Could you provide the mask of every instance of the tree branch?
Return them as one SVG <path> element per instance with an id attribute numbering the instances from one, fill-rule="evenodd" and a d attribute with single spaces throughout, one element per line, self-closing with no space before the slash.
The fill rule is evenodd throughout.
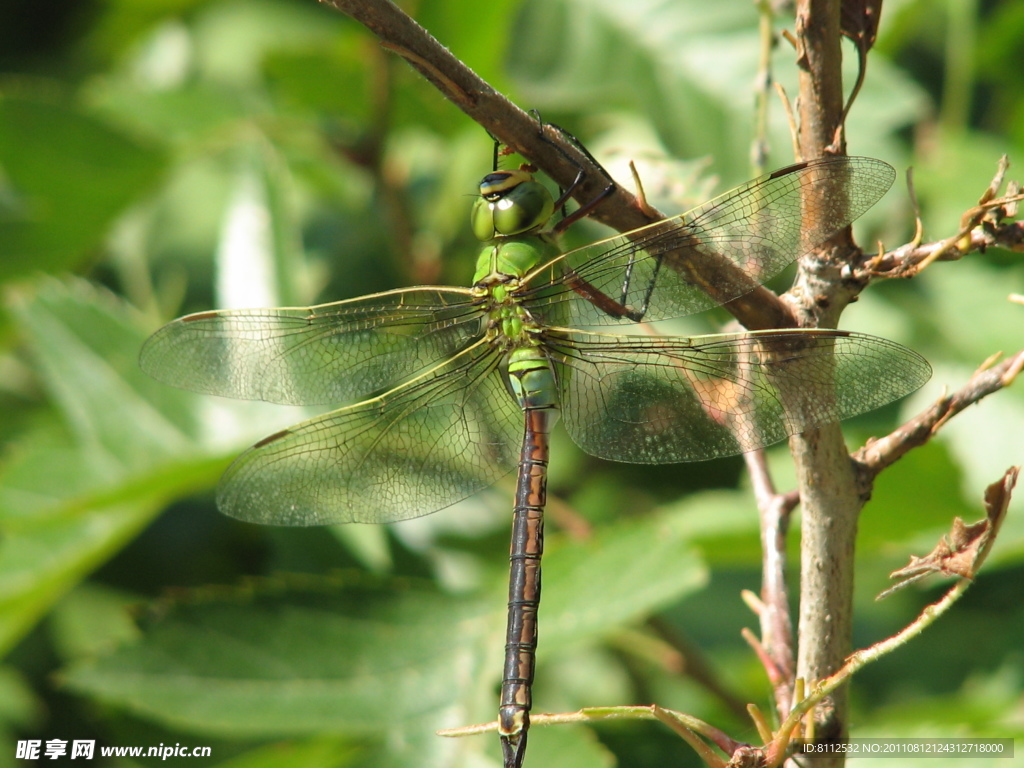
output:
<path id="1" fill-rule="evenodd" d="M 551 126 L 542 127 L 534 117 L 520 109 L 478 76 L 413 20 L 389 0 L 321 0 L 361 23 L 377 36 L 383 47 L 399 55 L 418 71 L 450 101 L 489 132 L 495 139 L 527 158 L 563 189 L 572 188 L 581 170 L 584 174 L 579 184 L 573 188 L 573 198 L 583 206 L 601 196 L 609 176 L 587 154 Z M 750 330 L 791 327 L 795 324 L 791 308 L 769 289 L 751 285 L 751 292 L 721 305 Z M 647 206 L 641 206 L 633 194 L 616 184 L 612 192 L 595 207 L 591 217 L 623 233 L 665 218 Z M 701 285 L 736 285 L 739 280 L 749 284 L 749 279 L 725 260 L 695 265 L 690 258 L 686 267 L 699 269 Z"/>
<path id="2" fill-rule="evenodd" d="M 852 602 L 854 578 L 854 545 L 859 513 L 863 503 L 839 424 L 835 424 L 791 438 L 790 448 L 796 466 L 802 513 L 801 538 L 801 569 L 796 678 L 815 680 L 826 678 L 840 668 L 852 647 Z M 804 157 L 846 152 L 842 124 L 844 113 L 841 70 L 840 0 L 798 0 L 796 21 L 799 82 L 800 145 Z M 802 325 L 836 327 L 841 311 L 854 294 L 840 278 L 855 249 L 849 227 L 799 263 L 798 276 L 790 295 Z M 840 686 L 814 712 L 817 736 L 826 741 L 843 741 L 848 731 L 846 689 Z M 842 757 L 825 759 L 819 768 L 843 765 Z"/>
<path id="3" fill-rule="evenodd" d="M 928 437 L 947 419 L 984 395 L 1005 386 L 1024 364 L 1024 352 L 977 376 L 960 393 L 944 399 L 900 430 L 861 449 L 852 461 L 836 424 L 791 439 L 791 450 L 796 461 L 803 514 L 799 639 L 795 678 L 824 680 L 841 668 L 851 648 L 854 539 L 859 512 L 877 473 Z M 557 129 L 542 124 L 495 91 L 389 0 L 321 0 L 361 22 L 379 38 L 384 48 L 401 56 L 451 101 L 499 141 L 531 161 L 562 188 L 573 188 L 573 197 L 583 206 L 599 197 L 608 176 L 589 155 Z M 995 212 L 1003 202 L 988 198 L 963 223 L 956 237 L 923 246 L 919 241 L 869 259 L 855 247 L 848 227 L 811 257 L 802 259 L 795 286 L 783 300 L 761 286 L 723 306 L 749 329 L 807 326 L 836 327 L 841 311 L 874 276 L 910 276 L 934 259 L 951 259 L 992 244 L 1024 251 L 1024 227 L 1019 223 L 1002 224 Z M 841 81 L 840 0 L 798 0 L 796 41 L 800 74 L 800 149 L 804 158 L 846 152 L 843 125 L 846 112 Z M 783 544 L 786 517 L 796 495 L 777 495 L 765 473 L 757 492 L 766 546 L 765 577 L 760 613 L 766 666 L 794 685 L 788 615 L 784 613 L 785 598 Z M 624 233 L 658 220 L 660 216 L 618 185 L 594 209 L 592 217 Z M 817 711 L 818 735 L 826 739 L 842 739 L 847 733 L 845 691 L 838 685 Z M 738 278 L 727 264 L 700 264 L 695 266 L 701 285 L 735 285 Z M 776 707 L 785 718 L 787 697 L 776 690 Z M 820 762 L 818 768 L 842 764 L 841 760 Z"/>

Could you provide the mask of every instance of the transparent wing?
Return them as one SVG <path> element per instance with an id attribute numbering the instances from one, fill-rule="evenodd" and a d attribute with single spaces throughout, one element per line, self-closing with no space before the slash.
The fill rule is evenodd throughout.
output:
<path id="1" fill-rule="evenodd" d="M 518 461 L 524 425 L 522 413 L 506 389 L 499 371 L 501 353 L 482 341 L 446 363 L 381 396 L 323 415 L 268 437 L 242 454 L 226 471 L 218 490 L 218 506 L 224 514 L 254 523 L 281 525 L 314 525 L 351 522 L 376 523 L 399 521 L 435 512 L 488 486 L 512 469 Z"/>
<path id="2" fill-rule="evenodd" d="M 563 419 L 570 436 L 582 449 L 601 458 L 634 463 L 666 463 L 704 460 L 753 450 L 819 426 L 866 412 L 909 394 L 928 380 L 932 369 L 920 355 L 898 344 L 878 337 L 833 330 L 788 330 L 682 338 L 627 337 L 553 330 L 544 335 L 555 366 L 563 405 Z"/>
<path id="3" fill-rule="evenodd" d="M 638 315 L 649 322 L 701 312 L 747 293 L 851 223 L 875 203 L 890 188 L 896 172 L 883 161 L 859 157 L 833 157 L 796 164 L 744 184 L 684 214 L 568 252 L 537 270 L 530 278 L 535 285 L 522 293 L 529 307 L 553 325 L 584 326 L 636 321 Z M 608 313 L 580 295 L 588 290 L 598 292 L 635 313 L 633 318 Z M 701 275 L 713 275 L 714 283 L 703 287 L 694 265 L 702 266 Z M 542 283 L 552 270 L 558 275 L 550 288 Z M 821 198 L 806 193 L 812 188 L 823 191 Z M 714 269 L 723 263 L 733 269 Z"/>
<path id="4" fill-rule="evenodd" d="M 139 359 L 144 372 L 165 383 L 198 392 L 237 398 L 300 405 L 336 404 L 372 395 L 451 356 L 481 334 L 482 310 L 468 289 L 429 287 L 390 291 L 345 301 L 304 308 L 209 311 L 185 316 L 164 326 L 145 343 Z"/>

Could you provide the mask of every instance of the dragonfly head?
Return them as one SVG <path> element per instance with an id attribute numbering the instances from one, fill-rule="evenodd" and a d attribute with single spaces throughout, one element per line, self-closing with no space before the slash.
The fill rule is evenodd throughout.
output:
<path id="1" fill-rule="evenodd" d="M 475 235 L 482 241 L 488 241 L 499 237 L 519 235 L 532 232 L 545 226 L 554 212 L 554 202 L 548 190 L 528 171 L 521 169 L 495 171 L 484 177 L 480 184 L 480 197 L 474 205 L 471 216 L 472 226 Z"/>

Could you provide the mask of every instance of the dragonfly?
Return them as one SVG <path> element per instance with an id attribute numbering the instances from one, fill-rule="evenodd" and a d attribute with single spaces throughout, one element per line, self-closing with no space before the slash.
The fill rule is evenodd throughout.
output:
<path id="1" fill-rule="evenodd" d="M 563 253 L 556 245 L 557 212 L 565 210 L 528 166 L 486 174 L 471 213 L 473 231 L 483 243 L 471 285 L 403 288 L 313 307 L 206 311 L 176 319 L 156 332 L 141 349 L 142 369 L 165 383 L 201 393 L 286 404 L 342 406 L 262 439 L 231 463 L 220 483 L 216 500 L 222 513 L 252 523 L 293 526 L 347 523 L 391 523 L 431 513 L 464 499 L 518 469 L 512 525 L 507 631 L 498 723 L 505 768 L 521 768 L 526 749 L 538 632 L 549 437 L 559 416 L 575 444 L 593 456 L 622 462 L 665 463 L 700 461 L 758 449 L 805 431 L 877 408 L 917 389 L 931 376 L 928 363 L 913 351 L 882 338 L 841 330 L 787 329 L 684 337 L 611 333 L 609 327 L 690 315 L 731 300 L 769 279 L 855 220 L 887 191 L 896 174 L 888 164 L 871 158 L 829 157 L 795 164 L 744 184 L 686 213 Z M 727 263 L 741 279 L 720 281 L 711 296 L 695 276 L 702 259 Z"/>

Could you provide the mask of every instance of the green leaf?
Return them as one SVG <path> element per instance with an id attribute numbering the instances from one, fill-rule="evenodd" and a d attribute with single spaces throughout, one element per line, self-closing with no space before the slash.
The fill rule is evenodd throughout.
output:
<path id="1" fill-rule="evenodd" d="M 369 79 L 366 73 L 366 61 L 362 53 L 363 42 L 354 27 L 338 30 L 343 41 L 340 45 L 338 40 L 325 41 L 321 46 L 306 46 L 300 49 L 272 52 L 264 62 L 264 69 L 273 92 L 286 108 L 301 112 L 309 111 L 313 115 L 325 114 L 342 121 L 342 127 L 353 134 L 349 137 L 355 142 L 359 125 L 368 122 L 371 118 L 369 107 Z"/>
<path id="2" fill-rule="evenodd" d="M 42 417 L 6 451 L 0 473 L 0 520 L 5 534 L 0 542 L 0 648 L 8 648 L 70 587 L 117 551 L 159 512 L 170 497 L 187 489 L 211 485 L 223 461 L 199 454 L 192 444 L 181 393 L 169 393 L 144 377 L 137 367 L 137 352 L 144 336 L 137 319 L 115 300 L 81 282 L 44 281 L 39 288 L 8 292 L 10 311 L 63 418 Z"/>
<path id="3" fill-rule="evenodd" d="M 115 217 L 128 205 L 152 189 L 165 163 L 160 149 L 140 143 L 74 106 L 29 97 L 9 96 L 0 99 L 0 164 L 5 176 L 0 182 L 9 186 L 0 197 L 5 205 L 0 211 L 0 280 L 41 270 L 62 270 L 78 265 L 101 240 Z"/>
<path id="4" fill-rule="evenodd" d="M 333 580 L 291 577 L 237 589 L 207 589 L 155 611 L 157 617 L 145 623 L 140 641 L 64 671 L 64 682 L 73 690 L 175 728 L 208 735 L 262 737 L 330 732 L 371 738 L 358 764 L 379 767 L 468 765 L 488 754 L 497 759 L 499 739 L 493 734 L 455 739 L 437 737 L 435 729 L 470 723 L 469 701 L 478 701 L 484 611 L 479 603 L 448 597 L 426 587 L 347 576 Z M 532 760 L 565 766 L 612 765 L 611 759 L 586 728 L 562 726 L 540 729 L 531 738 Z M 497 702 L 487 696 L 487 717 Z"/>
<path id="5" fill-rule="evenodd" d="M 137 365 L 138 352 L 145 337 L 139 322 L 117 300 L 82 281 L 42 281 L 38 287 L 9 291 L 8 300 L 10 310 L 26 338 L 41 379 L 60 409 L 79 447 L 89 454 L 97 477 L 122 478 L 131 470 L 147 468 L 164 459 L 181 454 L 190 441 L 183 424 L 173 423 L 150 402 L 151 396 L 159 402 L 166 397 L 166 389 L 144 375 Z M 179 402 L 186 396 L 176 392 Z"/>
<path id="6" fill-rule="evenodd" d="M 96 106 L 118 122 L 155 141 L 170 141 L 179 142 L 186 146 L 194 146 L 217 131 L 239 127 L 251 113 L 243 92 L 219 84 L 203 82 L 191 82 L 176 88 L 144 88 L 132 79 L 115 77 L 95 84 L 90 95 Z"/>
<path id="7" fill-rule="evenodd" d="M 29 727 L 43 715 L 43 707 L 34 694 L 32 689 L 20 673 L 11 667 L 3 666 L 0 670 L 0 732 L 6 731 L 13 726 L 19 729 L 25 729 Z"/>
<path id="8" fill-rule="evenodd" d="M 521 3 L 516 0 L 490 0 L 486 3 L 475 3 L 464 12 L 452 12 L 452 7 L 444 4 L 426 3 L 415 12 L 416 20 L 461 59 L 471 65 L 474 71 L 496 88 L 503 91 L 506 86 L 504 62 L 522 41 L 506 34 Z"/>
<path id="9" fill-rule="evenodd" d="M 197 594 L 191 602 L 175 604 L 143 630 L 141 641 L 100 659 L 71 668 L 65 678 L 73 689 L 173 726 L 210 734 L 261 736 L 324 732 L 380 734 L 397 724 L 426 719 L 435 728 L 454 724 L 452 717 L 463 711 L 461 700 L 476 675 L 480 606 L 423 587 L 353 578 L 331 580 L 286 579 L 245 589 L 222 589 Z"/>
<path id="10" fill-rule="evenodd" d="M 960 363 L 973 370 L 982 364 L 988 356 L 1000 350 L 1011 355 L 1022 346 L 1020 305 L 1008 300 L 1010 293 L 1024 291 L 1024 276 L 971 257 L 956 265 L 955 269 L 929 269 L 921 278 L 931 310 L 926 319 L 933 325 L 929 330 L 933 337 L 936 355 L 942 355 L 947 361 Z M 984 318 L 984 322 L 966 322 L 965 318 Z M 946 379 L 952 386 L 955 379 Z M 943 237 L 953 232 L 943 232 Z"/>
<path id="11" fill-rule="evenodd" d="M 6 651 L 25 634 L 59 597 L 117 552 L 163 509 L 171 495 L 204 474 L 209 484 L 216 475 L 209 466 L 183 467 L 151 485 L 140 478 L 121 484 L 104 482 L 96 474 L 86 453 L 66 447 L 70 437 L 55 430 L 32 433 L 12 450 L 31 452 L 20 461 L 6 464 L 0 473 L 0 522 L 5 530 L 0 547 L 0 651 Z M 90 486 L 99 481 L 103 488 Z"/>
<path id="12" fill-rule="evenodd" d="M 959 514 L 970 523 L 971 509 L 962 496 L 960 472 L 940 440 L 908 454 L 900 462 L 877 478 L 870 503 L 865 506 L 858 527 L 858 554 L 883 555 L 901 551 L 912 541 L 925 548 L 914 553 L 922 555 L 929 550 L 938 536 L 948 531 L 952 519 Z M 976 516 L 981 515 L 980 504 Z"/>
<path id="13" fill-rule="evenodd" d="M 540 766 L 558 766 L 558 768 L 612 768 L 616 763 L 615 758 L 597 738 L 592 730 L 584 726 L 560 724 L 547 726 L 535 726 L 530 729 L 527 763 Z"/>
<path id="14" fill-rule="evenodd" d="M 687 497 L 666 507 L 666 515 L 680 535 L 685 536 L 713 566 L 730 569 L 759 567 L 761 559 L 757 505 L 752 493 L 748 490 L 733 491 L 707 491 Z M 770 450 L 769 457 L 773 457 L 777 454 Z"/>
<path id="15" fill-rule="evenodd" d="M 247 751 L 236 757 L 217 763 L 218 768 L 279 768 L 286 765 L 290 768 L 340 768 L 356 764 L 356 759 L 364 750 L 354 746 L 347 740 L 340 738 L 320 737 L 314 739 L 278 742 Z"/>
<path id="16" fill-rule="evenodd" d="M 518 20 L 509 68 L 531 106 L 590 112 L 597 103 L 603 108 L 643 108 L 668 146 L 679 156 L 712 155 L 727 163 L 734 147 L 748 143 L 753 127 L 750 110 L 750 80 L 756 69 L 757 41 L 755 9 L 749 3 L 721 1 L 713 6 L 697 2 L 664 3 L 657 0 L 624 3 L 607 1 L 549 0 L 525 3 Z M 735 159 L 731 172 L 746 172 L 744 156 Z M 711 55 L 719 66 L 716 71 L 706 65 Z M 723 74 L 731 87 L 721 87 Z M 742 111 L 733 103 L 742 99 Z"/>
<path id="17" fill-rule="evenodd" d="M 125 595 L 103 587 L 86 582 L 71 592 L 55 606 L 50 616 L 51 628 L 55 647 L 61 657 L 68 660 L 107 652 L 113 648 L 136 637 L 137 631 L 129 613 L 129 608 L 137 603 L 138 598 L 133 595 Z"/>
<path id="18" fill-rule="evenodd" d="M 708 577 L 703 562 L 686 534 L 670 517 L 654 516 L 640 520 L 628 520 L 602 528 L 586 541 L 570 541 L 562 537 L 549 547 L 544 560 L 544 591 L 540 614 L 541 654 L 553 653 L 577 643 L 607 636 L 621 626 L 634 623 L 701 587 Z"/>
<path id="19" fill-rule="evenodd" d="M 502 644 L 494 640 L 504 625 L 504 609 L 444 596 L 423 588 L 368 581 L 290 583 L 214 593 L 169 608 L 165 616 L 145 628 L 142 640 L 96 662 L 73 667 L 67 678 L 73 688 L 171 726 L 224 735 L 262 736 L 337 731 L 380 735 L 398 727 L 407 737 L 439 727 L 466 723 L 481 690 L 499 677 L 500 665 L 494 659 Z M 706 577 L 700 560 L 671 520 L 654 519 L 610 527 L 589 541 L 556 546 L 547 561 L 542 653 L 547 654 L 613 633 L 618 625 L 634 622 L 699 586 Z"/>

